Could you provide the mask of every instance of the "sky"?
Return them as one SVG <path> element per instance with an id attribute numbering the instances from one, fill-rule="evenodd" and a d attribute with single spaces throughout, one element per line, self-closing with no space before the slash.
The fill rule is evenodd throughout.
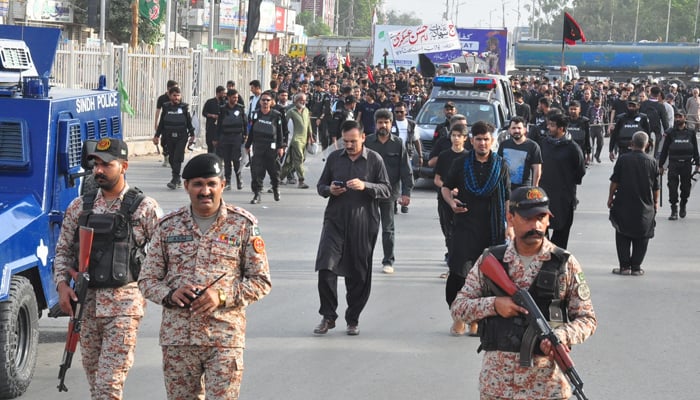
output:
<path id="1" fill-rule="evenodd" d="M 498 28 L 503 27 L 503 12 L 505 8 L 505 25 L 511 31 L 516 26 L 518 19 L 518 9 L 520 9 L 520 26 L 528 26 L 529 13 L 523 7 L 529 0 L 400 0 L 384 0 L 384 7 L 386 11 L 394 10 L 399 13 L 411 13 L 422 19 L 423 23 L 428 24 L 440 22 L 446 9 L 445 1 L 449 1 L 449 15 L 458 27 L 467 28 Z M 456 8 L 454 4 L 460 5 Z"/>

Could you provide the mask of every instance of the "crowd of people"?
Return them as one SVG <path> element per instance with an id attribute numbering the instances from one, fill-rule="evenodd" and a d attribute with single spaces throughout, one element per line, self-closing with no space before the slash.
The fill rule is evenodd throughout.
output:
<path id="1" fill-rule="evenodd" d="M 56 253 L 56 281 L 62 310 L 72 315 L 76 295 L 70 284 L 79 250 L 75 238 L 79 226 L 101 227 L 125 220 L 134 240 L 123 241 L 118 229 L 102 231 L 88 273 L 114 277 L 120 267 L 123 280 L 91 281 L 83 337 L 83 361 L 93 399 L 121 399 L 124 380 L 133 362 L 133 349 L 146 298 L 163 306 L 160 340 L 167 398 L 237 398 L 243 371 L 246 306 L 268 294 L 271 284 L 265 247 L 255 216 L 223 201 L 222 193 L 233 188 L 243 189 L 242 168 L 250 163 L 252 204 L 261 204 L 265 174 L 269 176 L 274 201 L 280 201 L 280 184 L 309 189 L 304 168 L 305 155 L 315 143 L 328 152 L 316 189 L 319 195 L 328 200 L 315 264 L 321 321 L 312 331 L 323 336 L 336 326 L 338 302 L 337 280 L 343 276 L 347 294 L 346 334 L 360 335 L 360 315 L 370 296 L 374 246 L 381 231 L 383 273 L 394 274 L 395 213 L 408 213 L 414 183 L 411 158 L 423 165 L 422 148 L 413 120 L 427 99 L 431 84 L 415 68 L 399 69 L 355 65 L 337 70 L 284 58 L 273 65 L 271 82 L 249 81 L 251 95 L 246 103 L 232 81 L 215 89 L 215 96 L 204 103 L 206 153 L 194 157 L 183 167 L 185 148 L 196 140 L 192 117 L 175 81 L 168 81 L 168 91 L 159 98 L 153 142 L 163 146 L 164 164 L 171 167 L 170 190 L 184 186 L 191 203 L 163 217 L 155 200 L 129 189 L 124 176 L 128 166 L 128 145 L 117 139 L 103 139 L 87 157 L 93 161 L 97 192 L 76 198 L 67 211 Z M 589 165 L 600 162 L 606 136 L 613 166 L 608 200 L 619 262 L 613 274 L 642 276 L 645 251 L 653 234 L 660 195 L 660 176 L 667 170 L 672 220 L 685 217 L 693 165 L 700 170 L 696 133 L 700 128 L 700 90 L 681 91 L 677 83 L 662 86 L 654 82 L 618 83 L 607 80 L 563 82 L 513 76 L 511 80 L 518 115 L 511 117 L 498 151 L 493 151 L 494 126 L 484 121 L 468 121 L 451 101 L 444 104 L 445 121 L 435 127 L 432 152 L 425 164 L 434 167 L 438 215 L 446 246 L 445 298 L 452 315 L 451 335 L 479 335 L 485 355 L 480 380 L 481 399 L 514 398 L 516 393 L 527 393 L 527 398 L 569 399 L 572 390 L 561 370 L 551 360 L 553 352 L 551 340 L 541 340 L 535 350 L 536 369 L 519 369 L 517 360 L 528 323 L 527 310 L 496 290 L 481 269 L 486 256 L 493 254 L 519 288 L 529 290 L 544 315 L 556 324 L 553 332 L 564 347 L 581 343 L 594 333 L 597 323 L 581 264 L 566 250 L 577 204 L 577 190 Z"/>

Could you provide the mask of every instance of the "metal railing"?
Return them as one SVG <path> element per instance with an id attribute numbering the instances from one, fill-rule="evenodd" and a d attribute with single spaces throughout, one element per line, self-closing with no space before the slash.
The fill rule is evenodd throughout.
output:
<path id="1" fill-rule="evenodd" d="M 129 102 L 136 114 L 132 117 L 123 113 L 123 130 L 125 140 L 146 140 L 153 137 L 157 97 L 166 92 L 166 81 L 172 79 L 177 81 L 182 91 L 183 102 L 188 103 L 198 133 L 204 126 L 201 114 L 201 108 L 206 99 L 214 97 L 216 85 L 224 86 L 228 80 L 234 80 L 242 98 L 247 99 L 249 95 L 249 82 L 257 78 L 265 88 L 271 77 L 271 57 L 269 53 L 244 56 L 230 52 L 218 52 L 206 50 L 177 49 L 166 52 L 161 47 L 140 47 L 132 50 L 126 45 L 115 45 L 108 42 L 104 47 L 83 45 L 73 41 L 67 41 L 60 44 L 54 61 L 52 83 L 55 87 L 93 89 L 98 87 L 99 75 L 107 75 L 107 87 L 117 89 L 120 78 L 129 96 Z"/>

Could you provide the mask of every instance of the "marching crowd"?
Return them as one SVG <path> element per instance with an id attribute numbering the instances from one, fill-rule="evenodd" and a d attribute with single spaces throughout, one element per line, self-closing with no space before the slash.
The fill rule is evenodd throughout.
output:
<path id="1" fill-rule="evenodd" d="M 81 338 L 84 365 L 93 399 L 120 399 L 132 356 L 145 298 L 163 306 L 160 340 L 167 398 L 237 399 L 242 377 L 246 306 L 266 295 L 272 289 L 265 247 L 254 215 L 223 200 L 223 191 L 243 188 L 242 168 L 250 163 L 252 204 L 261 203 L 265 174 L 269 176 L 274 201 L 280 201 L 280 184 L 306 189 L 304 154 L 329 149 L 316 189 L 319 195 L 328 199 L 316 261 L 321 321 L 312 332 L 323 336 L 336 327 L 338 301 L 337 280 L 343 276 L 347 294 L 346 334 L 360 335 L 359 319 L 370 296 L 373 249 L 381 231 L 383 273 L 394 274 L 394 214 L 408 213 L 414 181 L 410 159 L 434 167 L 438 214 L 447 249 L 445 297 L 453 318 L 450 334 L 480 336 L 484 357 L 480 379 L 481 399 L 565 399 L 573 395 L 569 381 L 552 359 L 556 346 L 572 347 L 592 336 L 598 324 L 580 263 L 566 249 L 577 203 L 576 192 L 590 164 L 600 162 L 606 137 L 613 167 L 608 203 L 615 231 L 619 265 L 613 274 L 643 276 L 642 265 L 659 202 L 659 176 L 667 171 L 672 220 L 685 217 L 693 165 L 700 170 L 696 132 L 700 129 L 700 92 L 644 80 L 634 83 L 607 80 L 562 82 L 533 77 L 510 77 L 518 114 L 509 120 L 497 152 L 493 152 L 494 126 L 484 121 L 468 121 L 453 102 L 444 103 L 445 121 L 436 126 L 431 157 L 425 161 L 414 121 L 432 85 L 414 68 L 398 70 L 360 65 L 336 69 L 283 58 L 273 66 L 271 82 L 249 81 L 251 97 L 245 102 L 232 80 L 215 89 L 215 95 L 202 106 L 207 153 L 196 156 L 183 166 L 185 149 L 196 140 L 190 112 L 174 80 L 158 101 L 153 142 L 162 145 L 166 164 L 171 168 L 170 190 L 184 186 L 191 202 L 163 217 L 156 202 L 127 185 L 128 147 L 118 139 L 103 139 L 87 157 L 93 161 L 98 192 L 78 198 L 68 208 L 57 250 L 55 278 L 63 311 L 72 315 L 77 296 L 70 284 L 77 262 L 76 232 L 81 225 L 101 230 L 87 272 L 108 279 L 91 281 L 86 304 L 87 318 Z M 486 260 L 491 255 L 518 287 L 527 290 L 554 328 L 554 336 L 536 341 L 532 368 L 519 368 L 518 357 L 529 321 L 524 306 L 500 292 L 484 272 Z"/>

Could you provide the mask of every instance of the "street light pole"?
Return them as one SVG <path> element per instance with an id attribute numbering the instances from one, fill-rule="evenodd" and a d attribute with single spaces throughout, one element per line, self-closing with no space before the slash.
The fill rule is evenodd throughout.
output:
<path id="1" fill-rule="evenodd" d="M 669 33 L 670 23 L 671 4 L 671 0 L 669 0 L 668 5 L 667 19 L 666 34 L 665 42 L 668 42 Z"/>
<path id="2" fill-rule="evenodd" d="M 637 3 L 637 8 L 636 12 L 635 25 L 633 42 L 636 42 L 637 40 L 638 24 L 639 14 L 640 4 L 640 0 L 638 0 Z"/>

